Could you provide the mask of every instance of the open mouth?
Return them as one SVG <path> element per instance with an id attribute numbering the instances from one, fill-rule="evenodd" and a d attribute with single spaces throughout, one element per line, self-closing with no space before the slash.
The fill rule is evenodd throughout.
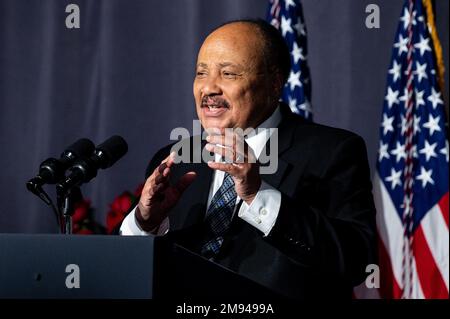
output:
<path id="1" fill-rule="evenodd" d="M 210 117 L 216 117 L 220 116 L 224 113 L 230 108 L 228 102 L 224 99 L 216 97 L 206 96 L 205 95 L 202 99 L 202 110 L 205 116 Z"/>
<path id="2" fill-rule="evenodd" d="M 228 109 L 228 107 L 221 105 L 207 104 L 209 105 L 202 105 L 203 112 L 206 116 L 211 117 L 217 117 L 221 115 L 227 111 Z"/>
<path id="3" fill-rule="evenodd" d="M 228 107 L 221 105 L 216 105 L 213 104 L 209 105 L 204 105 L 201 107 L 208 108 L 210 111 L 219 109 L 223 108 L 228 109 Z"/>

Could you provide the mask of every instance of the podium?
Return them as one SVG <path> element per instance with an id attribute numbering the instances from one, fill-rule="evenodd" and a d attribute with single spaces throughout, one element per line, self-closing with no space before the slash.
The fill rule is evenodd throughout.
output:
<path id="1" fill-rule="evenodd" d="M 178 299 L 195 298 L 209 299 L 222 298 L 242 298 L 260 300 L 267 300 L 280 297 L 267 288 L 239 275 L 184 248 L 162 237 L 141 236 L 59 235 L 0 234 L 0 298 L 27 299 L 31 298 L 44 299 L 70 299 L 74 298 L 89 299 L 157 299 L 174 298 Z"/>

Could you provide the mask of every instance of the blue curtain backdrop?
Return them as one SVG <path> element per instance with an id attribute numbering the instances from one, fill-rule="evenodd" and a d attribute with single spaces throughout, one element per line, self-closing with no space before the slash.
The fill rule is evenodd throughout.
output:
<path id="1" fill-rule="evenodd" d="M 64 147 L 82 136 L 99 143 L 114 134 L 122 135 L 129 143 L 129 153 L 111 169 L 100 171 L 97 179 L 82 188 L 84 196 L 92 199 L 98 221 L 104 223 L 109 203 L 123 190 L 132 190 L 142 181 L 146 165 L 156 150 L 169 142 L 169 133 L 176 126 L 191 128 L 195 113 L 192 92 L 192 83 L 197 51 L 205 35 L 218 24 L 231 19 L 266 16 L 267 0 L 177 1 L 145 0 L 90 0 L 44 0 L 40 1 L 0 0 L 0 140 L 2 153 L 0 157 L 0 232 L 23 232 L 42 233 L 55 232 L 55 222 L 51 211 L 25 188 L 25 182 L 35 174 L 41 161 L 50 156 L 59 156 Z M 312 84 L 312 98 L 315 122 L 351 130 L 364 136 L 373 169 L 378 145 L 378 130 L 392 45 L 403 0 L 303 0 L 304 14 L 308 31 L 309 59 Z M 436 20 L 448 69 L 449 1 L 436 0 Z M 81 29 L 65 28 L 65 7 L 70 3 L 77 3 L 81 11 Z M 365 28 L 365 7 L 372 2 L 379 5 L 381 13 L 381 29 Z"/>

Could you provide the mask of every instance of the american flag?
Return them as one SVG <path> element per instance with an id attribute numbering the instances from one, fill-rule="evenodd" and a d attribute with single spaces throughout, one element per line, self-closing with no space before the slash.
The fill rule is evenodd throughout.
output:
<path id="1" fill-rule="evenodd" d="M 372 297 L 391 298 L 449 298 L 449 202 L 449 151 L 444 103 L 437 77 L 438 67 L 433 40 L 430 31 L 433 27 L 434 21 L 427 21 L 427 12 L 422 0 L 406 0 L 403 7 L 393 49 L 390 67 L 388 71 L 386 94 L 384 100 L 376 174 L 374 180 L 374 195 L 377 207 L 377 222 L 379 238 L 380 287 Z"/>
<path id="2" fill-rule="evenodd" d="M 287 82 L 284 88 L 282 96 L 282 100 L 289 105 L 293 112 L 299 114 L 308 120 L 312 120 L 312 113 L 310 101 L 311 95 L 311 87 L 309 71 L 306 58 L 307 54 L 306 28 L 303 17 L 301 4 L 299 0 L 270 0 L 267 20 L 280 31 L 287 44 L 291 54 L 291 71 Z"/>

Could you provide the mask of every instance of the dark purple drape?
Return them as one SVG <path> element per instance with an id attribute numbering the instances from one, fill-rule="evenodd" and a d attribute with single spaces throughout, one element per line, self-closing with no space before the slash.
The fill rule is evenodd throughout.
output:
<path id="1" fill-rule="evenodd" d="M 98 177 L 82 189 L 85 197 L 91 198 L 99 222 L 104 223 L 109 202 L 124 190 L 132 190 L 142 181 L 147 163 L 156 150 L 169 142 L 169 133 L 175 127 L 183 126 L 192 130 L 192 119 L 195 115 L 192 93 L 192 82 L 197 51 L 203 38 L 215 26 L 231 19 L 266 16 L 267 0 L 180 1 L 142 0 L 44 0 L 40 1 L 0 0 L 0 140 L 2 148 L 0 159 L 0 232 L 25 232 L 44 233 L 56 231 L 53 214 L 45 205 L 25 189 L 25 182 L 37 173 L 38 164 L 47 157 L 58 156 L 66 146 L 81 137 L 87 137 L 98 143 L 115 134 L 122 135 L 129 143 L 128 155 L 107 171 L 100 171 Z M 367 29 L 364 23 L 366 2 L 358 0 L 303 0 L 304 14 L 308 31 L 309 59 L 313 91 L 312 98 L 316 122 L 352 130 L 363 136 L 367 144 L 372 167 L 375 161 L 378 142 L 378 130 L 392 45 L 403 0 L 373 0 L 381 9 L 381 29 Z M 448 67 L 448 0 L 436 0 L 436 15 L 438 30 L 444 51 L 445 61 Z M 65 6 L 70 3 L 78 4 L 81 11 L 81 29 L 65 28 Z"/>

